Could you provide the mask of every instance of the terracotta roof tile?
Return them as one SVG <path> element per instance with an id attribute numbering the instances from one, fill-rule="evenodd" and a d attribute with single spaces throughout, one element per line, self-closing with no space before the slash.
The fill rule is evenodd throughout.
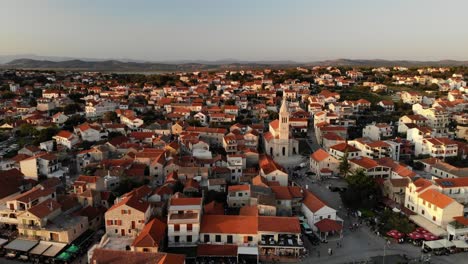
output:
<path id="1" fill-rule="evenodd" d="M 432 189 L 430 189 L 426 191 L 419 195 L 419 199 L 420 198 L 428 202 L 437 206 L 438 207 L 443 209 L 452 203 L 455 202 L 452 198 L 446 195 L 439 192 L 439 191 Z"/>

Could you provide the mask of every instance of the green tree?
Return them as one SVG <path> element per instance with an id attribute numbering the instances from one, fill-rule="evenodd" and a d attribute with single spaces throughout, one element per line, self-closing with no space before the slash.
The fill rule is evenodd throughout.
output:
<path id="1" fill-rule="evenodd" d="M 103 117 L 103 121 L 110 122 L 116 122 L 118 121 L 118 117 L 116 112 L 114 111 L 111 111 L 104 113 Z"/>
<path id="2" fill-rule="evenodd" d="M 346 150 L 340 162 L 339 167 L 340 174 L 344 176 L 344 177 L 348 177 L 347 176 L 350 171 L 350 165 L 348 161 L 348 155 L 349 155 L 347 150 Z"/>
<path id="3" fill-rule="evenodd" d="M 347 190 L 341 193 L 341 198 L 344 205 L 350 208 L 357 209 L 370 209 L 375 208 L 380 200 L 381 196 L 381 192 L 374 179 L 367 175 L 364 170 L 357 170 L 350 175 L 346 179 L 348 186 Z"/>
<path id="4" fill-rule="evenodd" d="M 39 88 L 35 88 L 32 93 L 33 97 L 36 98 L 41 98 L 42 96 L 42 89 Z"/>
<path id="5" fill-rule="evenodd" d="M 24 137 L 30 137 L 37 134 L 38 132 L 36 128 L 32 125 L 27 123 L 26 124 L 22 124 L 19 129 L 19 136 Z"/>
<path id="6" fill-rule="evenodd" d="M 71 103 L 73 104 L 69 104 L 65 106 L 63 110 L 64 110 L 64 114 L 68 115 L 75 114 L 77 112 L 82 110 L 81 106 L 80 105 L 76 103 Z"/>
<path id="7" fill-rule="evenodd" d="M 58 128 L 54 126 L 55 127 L 50 127 L 40 130 L 36 139 L 35 140 L 35 144 L 38 144 L 45 141 L 51 140 L 53 136 L 55 136 L 59 131 L 59 129 Z"/>
<path id="8" fill-rule="evenodd" d="M 360 169 L 355 171 L 347 177 L 346 176 L 346 180 L 349 186 L 355 187 L 359 189 L 363 189 L 372 188 L 375 184 L 374 180 L 366 174 L 364 170 Z"/>

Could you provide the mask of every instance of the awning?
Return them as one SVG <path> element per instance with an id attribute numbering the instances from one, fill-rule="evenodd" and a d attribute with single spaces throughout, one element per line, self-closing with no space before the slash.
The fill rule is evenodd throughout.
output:
<path id="1" fill-rule="evenodd" d="M 431 222 L 423 217 L 419 215 L 412 215 L 408 218 L 418 225 L 422 227 L 428 231 L 436 236 L 440 237 L 441 236 L 445 236 L 447 233 L 447 231 L 436 225 Z"/>
<path id="2" fill-rule="evenodd" d="M 30 254 L 39 255 L 41 255 L 48 249 L 52 246 L 51 244 L 44 241 L 42 241 L 30 251 Z"/>
<path id="3" fill-rule="evenodd" d="M 323 219 L 316 223 L 315 224 L 315 225 L 321 233 L 322 232 L 338 231 L 342 230 L 342 224 L 334 220 L 326 218 L 327 219 Z"/>
<path id="4" fill-rule="evenodd" d="M 2 246 L 8 242 L 8 241 L 9 240 L 5 239 L 0 238 L 0 246 Z"/>
<path id="5" fill-rule="evenodd" d="M 429 241 L 425 241 L 424 244 L 425 245 L 432 249 L 449 248 L 454 246 L 454 244 L 448 240 L 446 239 L 440 239 L 442 240 Z"/>
<path id="6" fill-rule="evenodd" d="M 70 260 L 72 256 L 71 255 L 71 254 L 66 252 L 62 252 L 61 254 L 56 257 L 57 260 L 66 261 Z"/>
<path id="7" fill-rule="evenodd" d="M 199 244 L 197 248 L 197 256 L 204 257 L 237 257 L 238 250 L 238 246 L 236 245 L 231 245 L 203 244 Z"/>
<path id="8" fill-rule="evenodd" d="M 455 247 L 459 248 L 466 249 L 468 248 L 468 243 L 467 243 L 463 240 L 453 240 L 452 242 L 455 246 Z"/>
<path id="9" fill-rule="evenodd" d="M 68 245 L 63 243 L 47 242 L 52 244 L 52 246 L 50 247 L 42 254 L 43 256 L 54 257 Z"/>
<path id="10" fill-rule="evenodd" d="M 15 239 L 4 247 L 6 249 L 11 250 L 24 252 L 28 252 L 40 242 L 33 240 Z"/>
<path id="11" fill-rule="evenodd" d="M 72 253 L 76 253 L 78 252 L 80 248 L 77 246 L 73 244 L 67 248 L 66 251 L 66 252 L 70 253 L 74 254 Z"/>
<path id="12" fill-rule="evenodd" d="M 245 247 L 239 246 L 237 251 L 238 255 L 259 255 L 258 248 L 259 247 Z"/>

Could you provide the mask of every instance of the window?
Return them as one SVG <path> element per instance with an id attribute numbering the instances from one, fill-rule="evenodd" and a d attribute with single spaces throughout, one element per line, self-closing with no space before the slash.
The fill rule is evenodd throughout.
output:
<path id="1" fill-rule="evenodd" d="M 227 243 L 228 243 L 232 244 L 233 242 L 233 236 L 232 235 L 228 235 L 227 238 Z"/>
<path id="2" fill-rule="evenodd" d="M 221 242 L 221 235 L 216 235 L 215 240 L 217 242 Z"/>
<path id="3" fill-rule="evenodd" d="M 205 234 L 204 237 L 204 242 L 209 242 L 210 240 L 210 235 Z"/>
<path id="4" fill-rule="evenodd" d="M 253 241 L 253 237 L 252 236 L 248 236 L 248 240 L 249 242 Z"/>
<path id="5" fill-rule="evenodd" d="M 187 242 L 192 242 L 192 237 L 193 236 L 189 235 L 187 237 Z"/>
<path id="6" fill-rule="evenodd" d="M 331 215 L 328 215 L 327 218 L 330 219 L 331 217 Z"/>
<path id="7" fill-rule="evenodd" d="M 174 227 L 174 231 L 180 231 L 180 225 L 179 224 L 175 224 Z"/>
<path id="8" fill-rule="evenodd" d="M 238 193 L 238 197 L 242 197 L 243 195 L 243 193 Z"/>
<path id="9" fill-rule="evenodd" d="M 424 209 L 423 211 L 422 209 L 421 214 L 424 215 L 425 213 Z"/>
<path id="10" fill-rule="evenodd" d="M 433 216 L 432 220 L 435 221 L 436 221 L 436 216 Z"/>
<path id="11" fill-rule="evenodd" d="M 115 229 L 115 233 L 118 233 L 118 229 Z"/>
<path id="12" fill-rule="evenodd" d="M 143 248 L 143 252 L 149 252 L 149 249 L 147 248 Z"/>
<path id="13" fill-rule="evenodd" d="M 193 227 L 193 225 L 191 224 L 187 224 L 187 231 L 192 231 Z"/>
<path id="14" fill-rule="evenodd" d="M 179 236 L 174 236 L 174 240 L 177 244 L 179 242 L 180 238 Z"/>

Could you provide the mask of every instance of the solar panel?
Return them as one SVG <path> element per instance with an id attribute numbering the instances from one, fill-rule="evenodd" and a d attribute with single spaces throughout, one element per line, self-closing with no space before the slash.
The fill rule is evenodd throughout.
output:
<path id="1" fill-rule="evenodd" d="M 443 186 L 453 186 L 453 182 L 447 181 L 443 181 L 441 182 Z"/>

